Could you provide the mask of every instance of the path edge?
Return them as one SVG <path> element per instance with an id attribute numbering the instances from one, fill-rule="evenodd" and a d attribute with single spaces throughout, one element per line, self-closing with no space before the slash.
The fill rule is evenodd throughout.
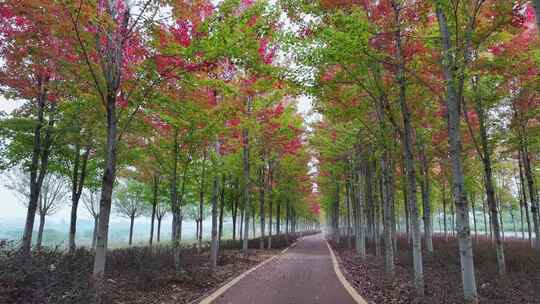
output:
<path id="1" fill-rule="evenodd" d="M 225 283 L 216 289 L 211 293 L 209 295 L 205 296 L 201 299 L 197 299 L 189 303 L 207 304 L 210 304 L 245 277 L 251 273 L 265 265 L 270 262 L 278 258 L 285 253 L 291 248 L 296 246 L 297 243 L 303 239 L 303 237 L 300 237 L 294 242 L 279 253 L 263 261 L 230 280 Z"/>
<path id="2" fill-rule="evenodd" d="M 336 256 L 333 250 L 328 242 L 326 238 L 325 237 L 325 242 L 330 252 L 332 260 L 333 267 L 336 274 L 339 280 L 343 286 L 357 304 L 368 304 L 368 303 L 356 290 L 347 280 L 343 274 L 340 268 L 340 265 Z"/>

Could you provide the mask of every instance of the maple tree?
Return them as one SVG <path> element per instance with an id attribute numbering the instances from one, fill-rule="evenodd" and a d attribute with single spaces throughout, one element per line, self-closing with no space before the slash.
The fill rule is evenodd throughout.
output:
<path id="1" fill-rule="evenodd" d="M 258 232 L 260 249 L 271 249 L 277 233 L 285 236 L 325 219 L 333 245 L 353 248 L 362 264 L 371 253 L 384 257 L 384 272 L 388 281 L 396 275 L 396 258 L 403 250 L 397 241 L 402 234 L 409 242 L 411 285 L 417 298 L 431 295 L 434 284 L 425 278 L 434 270 L 426 266 L 439 251 L 441 234 L 445 242 L 457 242 L 464 300 L 474 304 L 480 300 L 474 248 L 484 233 L 492 242 L 499 277 L 508 275 L 505 234 L 517 230 L 515 213 L 519 208 L 522 238 L 527 233 L 530 245 L 540 250 L 540 228 L 538 184 L 539 127 L 538 64 L 538 2 L 481 0 L 467 1 L 359 0 L 325 1 L 287 0 L 277 1 L 227 0 L 218 2 L 206 0 L 184 1 L 121 0 L 67 1 L 23 0 L 0 3 L 0 94 L 9 99 L 23 100 L 23 105 L 11 114 L 2 116 L 1 169 L 22 168 L 29 177 L 29 201 L 21 250 L 31 258 L 32 230 L 43 181 L 50 173 L 70 177 L 71 209 L 68 250 L 75 253 L 78 202 L 82 197 L 96 222 L 93 273 L 96 302 L 106 302 L 104 294 L 109 225 L 113 198 L 117 198 L 116 210 L 131 218 L 129 244 L 133 243 L 134 217 L 145 212 L 150 218 L 149 244 L 153 249 L 160 241 L 162 218 L 171 212 L 171 265 L 175 278 L 186 279 L 182 254 L 183 223 L 188 219 L 195 221 L 197 253 L 203 252 L 205 235 L 210 235 L 209 269 L 217 272 L 228 215 L 232 218 L 232 238 L 247 259 L 250 238 Z M 298 99 L 312 101 L 314 116 L 299 115 Z M 211 220 L 209 234 L 204 223 L 207 217 Z M 99 208 L 93 202 L 99 194 Z"/>
<path id="2" fill-rule="evenodd" d="M 28 166 L 28 170 L 30 174 L 30 191 L 27 216 L 21 249 L 26 253 L 30 253 L 33 225 L 40 191 L 47 172 L 53 138 L 52 134 L 56 119 L 57 105 L 65 91 L 62 87 L 65 79 L 59 71 L 60 61 L 64 54 L 62 50 L 69 49 L 69 42 L 53 35 L 53 25 L 58 19 L 56 15 L 49 16 L 23 2 L 11 3 L 0 4 L 0 50 L 3 62 L 0 72 L 0 84 L 5 90 L 6 96 L 29 101 L 32 109 L 31 116 L 34 121 L 31 160 Z M 53 10 L 54 8 L 46 4 L 46 9 Z"/>
<path id="3" fill-rule="evenodd" d="M 353 201 L 353 219 L 366 220 L 369 231 L 373 212 L 378 212 L 372 203 L 370 186 L 355 199 L 356 187 L 364 187 L 364 180 L 380 182 L 383 211 L 386 271 L 389 275 L 393 272 L 392 239 L 396 223 L 394 202 L 395 164 L 401 164 L 403 180 L 398 189 L 403 195 L 406 231 L 413 239 L 416 295 L 423 295 L 421 245 L 415 174 L 419 173 L 423 210 L 424 238 L 428 252 L 433 252 L 432 233 L 432 194 L 430 179 L 435 170 L 445 170 L 432 165 L 437 162 L 452 164 L 454 195 L 457 218 L 461 249 L 471 248 L 469 215 L 464 178 L 474 174 L 473 162 L 461 160 L 463 154 L 479 157 L 489 169 L 489 154 L 497 150 L 497 142 L 486 143 L 479 151 L 479 133 L 496 134 L 496 126 L 486 132 L 486 119 L 496 119 L 492 111 L 502 112 L 502 106 L 514 93 L 494 76 L 501 56 L 515 47 L 523 52 L 524 46 L 531 43 L 534 18 L 531 7 L 523 3 L 506 3 L 483 1 L 468 4 L 440 1 L 436 3 L 405 1 L 353 1 L 309 3 L 289 1 L 288 11 L 300 30 L 296 32 L 295 48 L 300 51 L 297 60 L 317 70 L 314 80 L 309 80 L 306 89 L 317 96 L 317 110 L 325 116 L 324 127 L 316 129 L 317 137 L 327 138 L 331 156 L 319 157 L 318 166 L 329 219 L 331 226 L 340 227 L 339 214 L 350 210 L 339 205 L 340 200 Z M 434 33 L 444 35 L 437 13 L 446 10 L 459 12 L 446 15 L 456 19 L 448 20 L 451 34 L 448 39 L 453 58 L 462 55 L 462 60 L 448 63 L 448 55 L 441 45 L 428 38 Z M 472 251 L 462 251 L 464 295 L 471 302 L 477 301 Z M 498 228 L 502 220 L 494 200 L 490 199 L 491 225 L 495 239 L 500 238 Z M 365 256 L 366 227 L 355 227 L 358 255 Z M 373 150 L 380 151 L 371 158 L 382 164 L 375 177 L 364 154 L 373 155 Z M 497 253 L 500 275 L 505 273 L 502 243 L 498 242 Z M 344 174 L 338 168 L 349 162 L 352 173 Z M 317 21 L 295 17 L 303 13 L 317 16 Z M 339 140 L 348 143 L 343 151 L 336 149 L 335 143 Z M 393 137 L 398 138 L 402 145 L 401 149 L 391 142 Z M 330 181 L 341 180 L 343 187 L 333 182 L 325 186 L 327 176 Z M 317 139 L 316 151 L 323 151 L 321 139 Z M 453 76 L 444 73 L 450 70 L 461 70 Z M 483 182 L 491 183 L 491 172 Z M 490 95 L 480 87 L 498 93 Z M 330 135 L 327 129 L 336 127 Z M 500 141 L 499 134 L 492 141 Z M 348 213 L 346 226 L 350 227 Z"/>

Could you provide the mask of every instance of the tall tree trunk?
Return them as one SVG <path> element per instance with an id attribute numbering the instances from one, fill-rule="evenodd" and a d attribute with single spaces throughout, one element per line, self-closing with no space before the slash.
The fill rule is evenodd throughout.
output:
<path id="1" fill-rule="evenodd" d="M 261 167 L 259 177 L 260 184 L 259 191 L 259 209 L 260 227 L 260 231 L 261 235 L 260 240 L 260 250 L 264 249 L 265 225 L 265 186 L 266 188 L 265 181 L 265 166 L 266 162 L 263 156 L 263 164 Z"/>
<path id="2" fill-rule="evenodd" d="M 291 205 L 291 230 L 292 234 L 295 234 L 297 232 L 296 229 L 297 228 L 296 223 L 296 213 L 293 207 Z"/>
<path id="3" fill-rule="evenodd" d="M 509 211 L 510 214 L 513 227 L 513 236 L 514 234 L 517 239 L 517 230 L 514 214 L 511 208 Z"/>
<path id="4" fill-rule="evenodd" d="M 521 235 L 521 239 L 525 241 L 525 235 L 524 218 L 524 214 L 523 210 L 524 208 L 525 200 L 523 200 L 523 192 L 522 185 L 519 180 L 517 176 L 515 176 L 515 182 L 518 188 L 519 204 L 520 218 L 520 222 L 521 228 L 520 226 Z M 516 238 L 517 236 L 517 230 L 516 232 Z"/>
<path id="5" fill-rule="evenodd" d="M 234 242 L 236 240 L 237 216 L 237 212 L 238 208 L 237 203 L 233 202 L 233 212 L 232 216 L 233 226 L 232 237 Z"/>
<path id="6" fill-rule="evenodd" d="M 348 181 L 346 184 L 346 194 L 345 198 L 346 206 L 346 226 L 347 232 L 346 230 L 347 246 L 348 248 L 352 248 L 351 235 L 351 230 L 350 211 L 351 207 L 350 206 L 350 184 Z"/>
<path id="7" fill-rule="evenodd" d="M 488 224 L 489 232 L 489 239 L 492 243 L 493 241 L 493 234 L 491 215 L 488 209 L 489 207 L 486 206 L 487 209 L 485 210 L 488 210 L 488 220 L 489 226 Z"/>
<path id="8" fill-rule="evenodd" d="M 278 198 L 277 202 L 276 211 L 276 233 L 278 236 L 281 232 L 281 212 L 280 208 L 281 202 Z"/>
<path id="9" fill-rule="evenodd" d="M 268 237 L 268 242 L 267 246 L 268 250 L 272 249 L 272 232 L 273 234 L 272 227 L 273 223 L 272 222 L 272 216 L 273 216 L 272 212 L 273 207 L 272 200 L 269 200 L 269 215 L 268 222 L 269 226 Z"/>
<path id="10" fill-rule="evenodd" d="M 531 211 L 534 225 L 535 239 L 535 248 L 540 251 L 540 228 L 539 209 L 538 211 L 539 205 L 538 196 L 536 192 L 535 182 L 533 177 L 530 159 L 526 140 L 521 139 L 521 143 L 522 153 L 521 153 L 523 160 L 525 174 L 527 181 L 527 186 L 529 193 L 529 197 L 531 201 Z"/>
<path id="11" fill-rule="evenodd" d="M 243 244 L 243 236 L 244 218 L 244 207 L 242 207 L 241 209 L 240 207 L 240 211 L 241 217 L 240 215 L 239 230 L 239 239 Z"/>
<path id="12" fill-rule="evenodd" d="M 437 220 L 437 230 L 440 231 L 442 226 L 442 224 L 440 215 L 440 211 L 438 211 Z"/>
<path id="13" fill-rule="evenodd" d="M 401 167 L 402 179 L 403 195 L 403 199 L 405 222 L 405 230 L 407 239 L 410 243 L 411 240 L 410 226 L 410 212 L 408 195 L 407 186 L 407 180 L 405 167 L 403 157 L 402 160 Z"/>
<path id="14" fill-rule="evenodd" d="M 420 151 L 420 158 L 422 178 L 421 182 L 421 186 L 423 209 L 423 214 L 424 230 L 426 247 L 428 252 L 433 253 L 434 249 L 433 246 L 432 233 L 433 235 L 431 212 L 430 188 L 429 165 L 427 159 L 425 148 L 425 144 L 421 143 L 419 151 Z"/>
<path id="15" fill-rule="evenodd" d="M 525 240 L 525 233 L 524 222 L 523 205 L 523 200 L 522 202 L 520 198 L 520 215 L 521 233 L 521 239 L 524 240 Z"/>
<path id="16" fill-rule="evenodd" d="M 359 228 L 358 207 L 359 205 L 357 201 L 357 192 L 356 194 L 357 188 L 357 169 L 353 161 L 351 159 L 349 167 L 350 172 L 348 177 L 346 186 L 350 187 L 349 188 L 349 193 L 352 211 L 352 222 L 353 234 L 354 240 L 353 238 L 354 248 L 358 254 L 359 251 L 357 247 L 358 243 L 357 240 L 359 237 Z"/>
<path id="17" fill-rule="evenodd" d="M 354 235 L 354 248 L 357 254 L 360 252 L 360 240 L 359 242 L 360 236 L 360 231 L 359 206 L 358 200 L 359 196 L 358 192 L 357 194 L 359 183 L 358 179 L 359 173 L 359 168 L 357 168 L 355 161 L 351 160 L 350 167 L 350 174 L 348 180 L 350 191 L 350 199 L 352 206 L 353 233 Z"/>
<path id="18" fill-rule="evenodd" d="M 380 223 L 380 207 L 379 202 L 375 200 L 374 203 L 374 218 L 373 223 L 374 221 L 374 227 L 373 231 L 374 235 L 375 250 L 375 254 L 377 257 L 381 255 L 380 236 L 380 229 L 379 231 Z M 380 179 L 378 185 L 381 186 Z"/>
<path id="19" fill-rule="evenodd" d="M 364 217 L 366 225 L 367 231 L 366 231 L 369 238 L 372 242 L 374 240 L 373 236 L 374 226 L 374 198 L 372 185 L 377 184 L 373 177 L 371 162 L 369 159 L 369 156 L 371 151 L 367 149 L 365 157 L 365 170 L 364 189 L 365 193 L 364 208 Z"/>
<path id="20" fill-rule="evenodd" d="M 233 202 L 232 218 L 233 224 L 233 241 L 237 240 L 236 239 L 237 225 L 237 217 L 239 204 L 238 199 L 239 195 L 238 194 L 238 188 L 239 188 L 238 184 L 238 180 L 236 180 L 235 185 L 235 190 L 234 195 L 235 193 L 235 198 Z"/>
<path id="21" fill-rule="evenodd" d="M 45 222 L 45 214 L 40 214 L 39 219 L 39 223 L 38 234 L 37 239 L 36 246 L 39 250 L 42 246 L 43 234 Z"/>
<path id="22" fill-rule="evenodd" d="M 95 218 L 94 216 L 94 224 L 92 240 L 91 249 L 94 250 L 95 250 L 97 238 L 98 223 L 98 219 L 99 215 L 98 214 Z"/>
<path id="23" fill-rule="evenodd" d="M 242 249 L 244 256 L 248 257 L 249 222 L 251 202 L 250 201 L 250 190 L 251 185 L 250 178 L 250 157 L 249 152 L 250 148 L 249 143 L 249 131 L 246 127 L 242 129 L 243 147 L 243 190 L 244 212 L 244 233 Z M 246 99 L 246 111 L 248 115 L 251 113 L 252 99 L 251 101 L 251 96 Z"/>
<path id="24" fill-rule="evenodd" d="M 223 221 L 224 217 L 225 197 L 225 183 L 226 179 L 224 174 L 223 173 L 220 193 L 220 200 L 219 221 L 218 241 L 218 245 L 221 245 L 221 242 L 223 234 Z"/>
<path id="25" fill-rule="evenodd" d="M 117 157 L 118 135 L 118 130 L 116 110 L 116 90 L 109 90 L 107 98 L 107 140 L 105 150 L 105 163 L 102 181 L 99 214 L 98 227 L 98 231 L 93 270 L 93 275 L 97 284 L 96 288 L 99 298 L 101 294 L 99 290 L 102 290 L 104 281 L 103 280 L 105 270 L 108 241 L 109 221 L 111 210 L 112 195 L 116 173 Z"/>
<path id="26" fill-rule="evenodd" d="M 199 201 L 199 215 L 198 215 L 200 223 L 199 227 L 198 236 L 198 243 L 197 250 L 199 254 L 201 252 L 202 246 L 203 224 L 203 219 L 204 221 L 203 214 L 204 203 L 205 183 L 205 171 L 206 152 L 204 152 L 202 165 L 202 169 L 199 196 L 200 194 Z"/>
<path id="27" fill-rule="evenodd" d="M 173 217 L 171 234 L 173 250 L 173 260 L 175 271 L 177 275 L 181 273 L 181 259 L 180 244 L 181 234 L 180 229 L 182 220 L 181 211 L 181 207 L 178 203 L 178 168 L 179 150 L 178 135 L 179 131 L 178 128 L 174 128 L 173 149 L 173 169 L 171 175 L 171 180 L 170 189 L 171 187 L 170 199 L 171 209 Z M 185 181 L 185 175 L 183 179 Z"/>
<path id="28" fill-rule="evenodd" d="M 288 199 L 286 200 L 286 204 L 285 227 L 285 238 L 287 243 L 289 242 L 289 238 L 288 240 L 290 229 L 290 203 Z"/>
<path id="29" fill-rule="evenodd" d="M 194 221 L 196 221 L 196 233 L 195 237 L 197 241 L 199 239 L 200 225 L 200 220 L 198 218 Z"/>
<path id="30" fill-rule="evenodd" d="M 484 224 L 484 233 L 487 238 L 489 232 L 488 231 L 488 224 L 486 216 L 486 204 L 484 199 L 482 197 L 482 208 Z"/>
<path id="31" fill-rule="evenodd" d="M 171 241 L 173 244 L 174 246 L 174 242 L 176 238 L 176 232 L 177 220 L 177 216 L 174 211 L 173 209 L 172 211 L 172 215 L 173 215 L 172 219 L 171 232 Z"/>
<path id="32" fill-rule="evenodd" d="M 77 142 L 75 150 L 76 155 L 75 156 L 74 166 L 72 174 L 72 191 L 71 198 L 72 202 L 71 209 L 70 222 L 68 240 L 68 247 L 70 252 L 74 251 L 76 247 L 75 240 L 76 235 L 76 231 L 77 215 L 78 205 L 82 192 L 86 175 L 86 171 L 87 163 L 89 157 L 90 151 L 90 147 L 87 147 L 82 160 L 82 166 L 80 163 L 80 148 Z M 82 168 L 79 170 L 79 166 Z"/>
<path id="33" fill-rule="evenodd" d="M 451 228 L 452 236 L 454 237 L 456 234 L 456 229 L 455 214 L 456 216 L 454 209 L 454 205 L 452 204 L 450 205 L 451 221 Z"/>
<path id="34" fill-rule="evenodd" d="M 211 269 L 215 270 L 217 266 L 218 252 L 218 206 L 219 184 L 219 178 L 217 174 L 214 174 L 212 186 L 211 209 L 212 224 L 211 231 L 211 240 L 210 261 Z M 216 148 L 216 152 L 219 153 L 219 148 Z"/>
<path id="35" fill-rule="evenodd" d="M 105 289 L 105 282 L 104 278 L 107 252 L 108 240 L 109 220 L 111 211 L 112 195 L 116 176 L 117 156 L 118 143 L 120 139 L 118 131 L 118 122 L 116 102 L 122 78 L 122 71 L 121 67 L 123 60 L 123 48 L 125 40 L 120 39 L 122 35 L 116 35 L 107 30 L 98 37 L 103 39 L 95 39 L 98 41 L 97 48 L 101 50 L 101 71 L 105 80 L 105 86 L 103 90 L 96 80 L 95 86 L 106 108 L 107 131 L 106 132 L 106 145 L 104 149 L 105 157 L 105 163 L 103 167 L 97 238 L 93 269 L 93 273 L 95 297 L 95 302 L 99 303 L 103 302 L 102 296 Z M 117 13 L 114 1 L 109 1 L 106 9 L 109 16 L 113 16 Z M 125 29 L 129 20 L 129 15 L 125 14 L 117 24 L 119 29 L 121 28 Z M 74 21 L 75 30 L 79 38 L 78 25 Z M 89 65 L 90 70 L 95 79 L 93 68 Z"/>
<path id="36" fill-rule="evenodd" d="M 397 236 L 398 234 L 396 230 L 397 228 L 396 209 L 395 202 L 395 179 L 394 175 L 395 169 L 395 165 L 392 159 L 387 154 L 386 164 L 388 172 L 388 177 L 389 181 L 387 182 L 388 186 L 388 199 L 390 206 L 391 228 L 392 238 L 393 252 L 397 252 Z M 386 259 L 390 259 L 387 256 Z"/>
<path id="37" fill-rule="evenodd" d="M 255 238 L 256 236 L 256 225 L 255 210 L 255 206 L 252 206 L 251 215 L 252 213 L 252 226 L 251 224 L 252 230 L 252 237 Z"/>
<path id="38" fill-rule="evenodd" d="M 162 218 L 160 217 L 158 217 L 157 222 L 158 222 L 157 225 L 157 234 L 156 239 L 157 243 L 160 243 L 160 239 L 161 229 Z"/>
<path id="39" fill-rule="evenodd" d="M 356 175 L 358 176 L 355 194 L 356 194 L 357 213 L 356 215 L 357 225 L 358 225 L 355 245 L 357 252 L 361 259 L 365 259 L 366 255 L 366 245 L 365 241 L 366 237 L 365 232 L 365 215 L 364 211 L 365 203 L 365 186 L 362 192 L 362 187 L 365 183 L 369 183 L 366 172 L 368 170 L 366 167 L 363 158 L 360 163 L 360 168 L 357 168 L 361 171 Z"/>
<path id="40" fill-rule="evenodd" d="M 129 242 L 128 243 L 130 247 L 132 244 L 133 235 L 134 221 L 134 216 L 130 216 L 130 223 L 129 238 Z"/>
<path id="41" fill-rule="evenodd" d="M 524 179 L 523 170 L 523 159 L 522 154 L 520 149 L 518 152 L 518 160 L 519 172 L 522 197 L 525 216 L 527 224 L 527 227 L 529 243 L 532 245 L 532 232 L 530 219 L 528 206 L 527 195 L 526 187 Z"/>
<path id="42" fill-rule="evenodd" d="M 455 57 L 452 52 L 451 40 L 445 13 L 440 0 L 436 4 L 436 13 L 442 39 L 442 66 L 444 77 L 446 84 L 446 96 L 448 112 L 449 153 L 450 155 L 453 180 L 453 185 L 454 201 L 457 211 L 458 221 L 458 240 L 462 275 L 463 289 L 465 301 L 472 303 L 478 303 L 478 296 L 474 268 L 473 254 L 469 223 L 469 211 L 467 199 L 465 191 L 463 170 L 461 157 L 462 153 L 460 127 L 460 112 L 461 98 L 457 94 L 455 69 L 454 60 Z M 465 48 L 465 58 L 468 59 L 468 50 Z"/>
<path id="43" fill-rule="evenodd" d="M 149 245 L 152 246 L 154 235 L 154 226 L 158 201 L 159 180 L 158 176 L 154 174 L 153 177 L 153 193 L 152 204 L 151 219 L 150 236 L 149 241 Z"/>
<path id="44" fill-rule="evenodd" d="M 332 212 L 332 237 L 335 243 L 339 245 L 340 243 L 339 219 L 340 207 L 340 186 L 339 182 L 336 182 L 335 199 L 333 203 Z"/>
<path id="45" fill-rule="evenodd" d="M 478 241 L 478 233 L 477 228 L 476 213 L 475 202 L 475 198 L 474 195 L 471 199 L 471 203 L 473 219 L 474 232 L 475 236 L 475 240 Z"/>
<path id="46" fill-rule="evenodd" d="M 372 173 L 371 162 L 369 158 L 370 152 L 370 147 L 366 151 L 367 153 L 365 157 L 365 180 L 364 187 L 365 194 L 364 215 L 366 231 L 366 235 L 371 242 L 373 242 L 373 227 L 374 219 L 373 215 L 374 207 L 374 202 L 373 204 L 374 199 L 372 185 L 374 182 Z"/>
<path id="47" fill-rule="evenodd" d="M 487 118 L 480 97 L 476 91 L 475 93 L 475 110 L 478 116 L 481 142 L 481 152 L 479 148 L 478 153 L 482 161 L 484 172 L 484 186 L 486 190 L 487 203 L 488 205 L 491 217 L 491 225 L 495 241 L 498 269 L 499 275 L 503 275 L 506 273 L 506 269 L 504 253 L 504 249 L 501 237 L 501 232 L 502 218 L 500 224 L 497 214 L 497 205 L 495 195 L 492 167 L 491 154 L 491 150 L 489 146 L 486 122 Z M 474 84 L 475 92 L 476 90 L 476 84 Z M 466 114 L 466 108 L 464 112 Z"/>
<path id="48" fill-rule="evenodd" d="M 181 250 L 180 244 L 181 246 L 182 236 L 182 228 L 183 216 L 181 208 L 180 211 L 179 218 L 177 226 L 177 230 L 176 235 L 177 233 L 178 247 L 178 253 L 179 255 L 181 254 L 180 250 Z"/>
<path id="49" fill-rule="evenodd" d="M 443 213 L 443 217 L 444 235 L 446 241 L 448 239 L 447 226 L 447 222 L 446 203 L 446 196 L 445 185 L 446 183 L 444 179 L 442 182 L 442 197 Z"/>
<path id="50" fill-rule="evenodd" d="M 499 220 L 501 224 L 500 228 L 501 230 L 502 241 L 506 240 L 505 239 L 504 229 L 503 218 L 503 206 L 499 196 L 498 212 L 499 210 Z"/>
<path id="51" fill-rule="evenodd" d="M 392 207 L 394 203 L 393 198 L 392 178 L 390 176 L 392 173 L 389 167 L 388 152 L 384 151 L 381 160 L 381 167 L 383 182 L 382 196 L 383 204 L 383 217 L 384 241 L 385 263 L 385 274 L 390 278 L 394 272 L 394 257 L 393 230 L 393 209 Z"/>
<path id="52" fill-rule="evenodd" d="M 407 180 L 407 188 L 406 188 L 411 220 L 413 256 L 414 280 L 415 291 L 418 296 L 424 296 L 424 283 L 423 272 L 421 234 L 419 219 L 419 215 L 416 198 L 417 189 L 416 184 L 416 171 L 414 162 L 413 145 L 413 128 L 411 122 L 411 114 L 407 104 L 406 97 L 405 60 L 402 55 L 402 41 L 400 12 L 400 8 L 395 7 L 396 13 L 396 17 L 395 24 L 397 28 L 395 36 L 396 52 L 398 63 L 396 79 L 399 86 L 399 100 L 403 123 L 403 142 L 404 158 Z"/>
<path id="53" fill-rule="evenodd" d="M 44 120 L 46 93 L 45 86 L 40 79 L 39 86 L 39 93 L 37 99 L 38 104 L 36 125 L 34 129 L 33 146 L 31 163 L 30 168 L 30 197 L 28 205 L 24 230 L 21 245 L 21 252 L 26 255 L 30 254 L 32 242 L 32 237 L 33 229 L 38 202 L 42 184 L 48 168 L 48 164 L 50 149 L 52 142 L 52 129 L 54 125 L 54 120 L 52 116 L 55 110 L 51 110 L 49 121 L 45 133 L 45 142 L 42 144 L 42 131 Z"/>
<path id="54" fill-rule="evenodd" d="M 272 235 L 273 231 L 272 230 L 273 226 L 272 228 L 273 205 L 273 201 L 271 196 L 269 199 L 269 217 L 268 222 L 269 226 L 268 237 L 268 243 L 267 247 L 269 251 L 272 247 Z M 273 167 L 269 166 L 267 183 L 266 183 L 265 187 L 268 187 L 266 192 L 270 195 L 271 195 L 271 190 L 270 188 L 273 181 L 272 180 L 272 168 Z M 262 239 L 262 234 L 261 237 Z"/>

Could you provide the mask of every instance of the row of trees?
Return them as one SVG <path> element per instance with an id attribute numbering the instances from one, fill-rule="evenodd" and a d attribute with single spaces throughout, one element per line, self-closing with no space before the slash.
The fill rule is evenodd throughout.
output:
<path id="1" fill-rule="evenodd" d="M 433 253 L 433 214 L 444 213 L 445 224 L 448 213 L 454 218 L 461 262 L 464 298 L 467 302 L 478 303 L 471 230 L 476 229 L 477 211 L 482 208 L 487 214 L 500 276 L 506 273 L 501 223 L 503 206 L 517 203 L 531 245 L 540 250 L 540 228 L 538 190 L 539 121 L 538 102 L 538 33 L 533 5 L 526 1 L 447 1 L 370 0 L 364 1 L 283 1 L 299 32 L 291 34 L 291 47 L 300 63 L 296 72 L 314 71 L 313 77 L 296 79 L 315 97 L 315 107 L 323 118 L 314 124 L 311 139 L 318 167 L 317 184 L 332 232 L 337 239 L 341 228 L 348 234 L 353 230 L 356 249 L 360 257 L 366 257 L 366 238 L 374 240 L 377 252 L 384 252 L 386 272 L 390 278 L 394 271 L 394 257 L 398 224 L 410 235 L 414 269 L 414 285 L 418 296 L 424 296 L 423 255 Z"/>
<path id="2" fill-rule="evenodd" d="M 175 251 L 174 267 L 181 272 L 180 249 L 182 223 L 186 211 L 197 205 L 198 243 L 202 243 L 202 222 L 209 210 L 211 217 L 211 266 L 216 267 L 223 216 L 231 214 L 235 229 L 239 225 L 244 254 L 248 253 L 248 234 L 258 218 L 262 238 L 295 228 L 301 223 L 316 222 L 318 209 L 315 201 L 309 199 L 312 185 L 308 172 L 310 156 L 305 145 L 305 128 L 293 101 L 299 89 L 287 79 L 286 63 L 275 61 L 281 36 L 280 11 L 265 1 L 239 0 L 221 1 L 218 6 L 209 1 L 131 1 L 119 0 L 73 1 L 7 1 L 0 3 L 0 91 L 5 98 L 25 101 L 13 114 L 2 116 L 2 169 L 22 167 L 29 177 L 28 208 L 21 250 L 22 254 L 31 254 L 34 220 L 46 178 L 54 173 L 68 178 L 71 203 L 69 250 L 75 250 L 77 214 L 80 199 L 87 190 L 96 219 L 95 254 L 93 273 L 98 294 L 102 288 L 108 242 L 109 221 L 114 199 L 118 201 L 117 208 L 133 220 L 139 212 L 141 201 L 150 205 L 151 229 L 149 243 L 153 244 L 156 218 L 159 231 L 165 209 L 172 214 L 172 245 Z M 114 191 L 119 183 L 122 191 Z M 99 192 L 99 208 L 95 204 Z"/>
<path id="3" fill-rule="evenodd" d="M 161 241 L 163 219 L 170 213 L 170 207 L 167 201 L 167 196 L 161 195 L 154 207 L 150 185 L 134 180 L 125 180 L 118 186 L 113 199 L 113 210 L 119 216 L 130 220 L 128 239 L 128 245 L 133 245 L 135 219 L 142 217 L 153 218 L 153 224 L 157 227 L 151 229 L 148 244 L 152 245 L 155 236 L 157 244 Z M 46 217 L 54 215 L 64 207 L 69 199 L 68 181 L 58 174 L 49 172 L 44 179 L 41 190 L 36 213 L 39 217 L 39 221 L 35 246 L 41 249 L 43 242 L 44 230 Z M 222 187 L 220 195 L 218 223 L 220 240 L 225 232 L 223 228 L 225 216 L 230 217 L 233 222 L 232 240 L 242 240 L 243 217 L 237 218 L 238 214 L 242 215 L 243 211 L 239 212 L 238 193 L 234 194 L 235 189 L 231 189 L 226 198 L 225 186 Z M 287 216 L 280 211 L 282 202 L 278 201 L 276 218 L 274 223 L 268 223 L 264 226 L 257 226 L 256 221 L 264 218 L 264 214 L 253 218 L 253 222 L 250 226 L 255 237 L 263 235 L 265 230 L 269 229 L 268 247 L 263 247 L 264 239 L 261 239 L 261 249 L 271 249 L 271 233 L 272 229 L 278 234 L 295 230 L 289 222 L 281 223 Z M 6 187 L 13 192 L 19 201 L 27 207 L 29 196 L 29 177 L 24 171 L 13 171 L 6 179 Z M 99 214 L 99 194 L 95 189 L 82 192 L 81 200 L 86 211 L 93 218 L 94 226 L 91 235 L 91 243 L 90 248 L 95 249 Z M 195 240 L 202 240 L 202 227 L 200 227 L 199 208 L 198 202 L 191 201 L 182 206 L 182 220 L 194 221 L 197 225 Z M 211 211 L 206 204 L 203 208 L 203 220 L 210 216 Z M 167 184 L 162 184 L 160 190 L 166 192 Z"/>
<path id="4" fill-rule="evenodd" d="M 77 206 L 84 189 L 98 189 L 100 196 L 94 272 L 97 284 L 103 284 L 109 219 L 116 181 L 139 184 L 127 192 L 126 203 L 141 190 L 149 196 L 152 224 L 164 200 L 172 213 L 172 241 L 175 249 L 179 249 L 184 212 L 195 206 L 198 241 L 202 245 L 202 221 L 207 210 L 212 217 L 212 264 L 216 263 L 222 214 L 232 214 L 235 230 L 240 220 L 244 254 L 256 220 L 263 237 L 271 234 L 285 223 L 314 220 L 321 200 L 336 238 L 341 226 L 353 228 L 358 255 L 365 257 L 366 238 L 372 237 L 380 251 L 384 251 L 386 274 L 393 275 L 398 223 L 404 222 L 412 243 L 415 290 L 420 297 L 424 294 L 423 254 L 433 252 L 433 214 L 438 211 L 455 217 L 465 300 L 478 302 L 473 261 L 471 215 L 474 225 L 480 201 L 484 202 L 500 275 L 506 272 L 500 212 L 512 201 L 519 205 L 531 244 L 540 250 L 540 229 L 537 160 L 540 149 L 538 142 L 538 32 L 533 5 L 527 1 L 459 0 L 410 1 L 406 0 L 325 1 L 283 0 L 275 4 L 250 0 L 226 0 L 215 6 L 209 1 L 13 1 L 0 3 L 0 85 L 4 96 L 27 101 L 15 114 L 2 118 L 2 165 L 6 168 L 23 165 L 30 177 L 27 221 L 21 250 L 29 255 L 35 214 L 46 173 L 55 172 L 69 177 L 72 206 L 69 248 L 75 248 Z M 307 131 L 291 99 L 301 94 L 313 95 L 315 110 L 322 115 Z M 316 168 L 317 193 L 312 193 L 311 162 Z M 174 265 L 180 269 L 179 250 Z"/>

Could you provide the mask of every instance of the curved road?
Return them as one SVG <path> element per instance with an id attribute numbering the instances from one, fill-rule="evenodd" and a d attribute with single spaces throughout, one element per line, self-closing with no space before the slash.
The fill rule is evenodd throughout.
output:
<path id="1" fill-rule="evenodd" d="M 249 274 L 229 289 L 213 302 L 220 304 L 311 304 L 315 303 L 344 304 L 352 304 L 356 303 L 338 279 L 334 271 L 330 252 L 321 234 L 306 237 L 299 241 L 295 247 L 288 250 L 283 254 Z"/>

